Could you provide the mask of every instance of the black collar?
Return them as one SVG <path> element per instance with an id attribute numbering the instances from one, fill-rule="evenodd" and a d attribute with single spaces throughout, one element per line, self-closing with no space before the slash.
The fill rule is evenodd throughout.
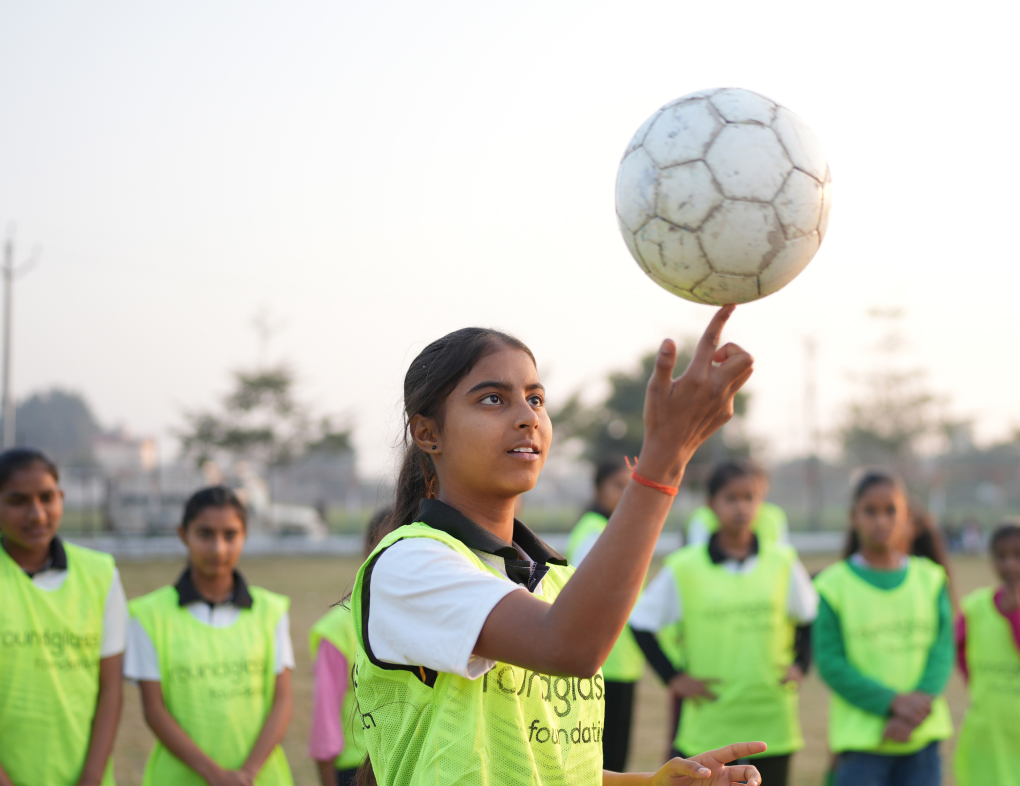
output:
<path id="1" fill-rule="evenodd" d="M 49 570 L 67 570 L 68 566 L 67 555 L 66 550 L 62 543 L 61 539 L 55 535 L 50 544 L 49 549 L 49 558 L 41 569 L 32 573 L 24 572 L 31 578 L 39 573 Z M 0 537 L 0 547 L 2 547 L 2 537 Z"/>
<path id="2" fill-rule="evenodd" d="M 514 546 L 503 541 L 450 506 L 437 500 L 422 499 L 417 520 L 454 537 L 470 549 L 499 556 L 509 560 L 520 560 L 520 555 Z M 535 563 L 568 566 L 567 560 L 538 537 L 520 521 L 514 519 L 513 540 Z"/>
<path id="3" fill-rule="evenodd" d="M 179 597 L 178 604 L 182 607 L 197 602 L 205 603 L 212 607 L 216 605 L 199 593 L 192 579 L 190 566 L 182 572 L 175 586 Z M 234 587 L 231 597 L 224 601 L 243 609 L 251 609 L 253 600 L 244 577 L 235 569 L 233 573 Z"/>
<path id="4" fill-rule="evenodd" d="M 723 551 L 719 544 L 719 536 L 717 531 L 711 537 L 708 543 L 708 554 L 710 559 L 713 564 L 718 564 L 735 559 Z M 738 562 L 742 562 L 748 558 L 757 555 L 759 551 L 759 542 L 757 536 L 752 533 L 752 540 L 750 550 L 744 559 Z"/>
<path id="5" fill-rule="evenodd" d="M 597 514 L 608 520 L 610 518 L 611 514 L 601 507 L 597 502 L 593 502 L 589 508 L 588 512 Z"/>

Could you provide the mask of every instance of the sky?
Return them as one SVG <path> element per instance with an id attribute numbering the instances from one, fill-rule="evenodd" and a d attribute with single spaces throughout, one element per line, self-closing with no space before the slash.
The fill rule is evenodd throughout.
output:
<path id="1" fill-rule="evenodd" d="M 792 109 L 811 126 L 827 153 L 836 191 L 828 234 L 812 265 L 783 291 L 738 309 L 724 335 L 756 355 L 749 428 L 776 458 L 805 449 L 805 339 L 815 341 L 820 426 L 831 433 L 875 355 L 874 307 L 903 309 L 904 365 L 928 369 L 928 384 L 987 442 L 1020 427 L 1020 367 L 1014 358 L 1020 268 L 1015 237 L 1020 161 L 1014 32 L 1020 11 L 1004 3 L 636 2 L 328 2 L 22 3 L 0 0 L 0 226 L 15 221 L 18 261 L 40 245 L 40 263 L 17 282 L 14 320 L 13 388 L 18 398 L 53 385 L 82 392 L 104 424 L 159 437 L 164 459 L 175 454 L 173 434 L 185 411 L 213 406 L 229 387 L 231 370 L 259 363 L 260 347 L 251 320 L 263 309 L 280 323 L 263 359 L 289 362 L 298 373 L 301 394 L 317 411 L 350 417 L 363 473 L 387 471 L 399 433 L 402 378 L 410 359 L 433 338 L 473 323 L 509 330 L 532 346 L 553 407 L 577 389 L 597 398 L 608 370 L 628 367 L 665 337 L 695 336 L 712 315 L 709 307 L 680 300 L 653 284 L 631 259 L 616 227 L 613 202 L 615 171 L 632 133 L 661 104 L 695 90 L 728 85 L 755 90 Z"/>

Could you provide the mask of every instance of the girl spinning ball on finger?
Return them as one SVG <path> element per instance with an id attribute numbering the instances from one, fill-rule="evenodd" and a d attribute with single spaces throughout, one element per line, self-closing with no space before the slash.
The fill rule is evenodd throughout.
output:
<path id="1" fill-rule="evenodd" d="M 635 472 L 601 535 L 577 571 L 512 515 L 516 498 L 534 486 L 552 443 L 552 430 L 534 357 L 520 341 L 496 331 L 472 328 L 456 331 L 430 344 L 412 362 L 403 383 L 408 443 L 399 476 L 392 528 L 359 570 L 351 600 L 358 643 L 354 684 L 372 770 L 382 786 L 409 786 L 428 783 L 515 786 L 610 784 L 760 784 L 761 778 L 751 765 L 725 767 L 727 762 L 765 750 L 765 743 L 739 743 L 686 760 L 674 759 L 657 773 L 622 775 L 602 770 L 604 680 L 600 669 L 627 621 L 685 466 L 697 447 L 732 415 L 732 398 L 751 374 L 752 358 L 733 344 L 716 349 L 731 306 L 716 313 L 686 374 L 673 380 L 676 346 L 664 341 L 648 388 L 644 411 L 646 437 Z"/>

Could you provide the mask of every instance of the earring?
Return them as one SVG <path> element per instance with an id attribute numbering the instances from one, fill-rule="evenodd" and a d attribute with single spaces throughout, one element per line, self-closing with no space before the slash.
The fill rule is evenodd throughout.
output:
<path id="1" fill-rule="evenodd" d="M 434 451 L 437 450 L 437 445 L 435 444 L 433 444 L 431 449 Z"/>

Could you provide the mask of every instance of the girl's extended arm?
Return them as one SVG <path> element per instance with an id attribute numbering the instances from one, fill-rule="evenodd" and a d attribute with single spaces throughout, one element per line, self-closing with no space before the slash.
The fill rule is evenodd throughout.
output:
<path id="1" fill-rule="evenodd" d="M 204 780 L 213 786 L 251 786 L 253 778 L 246 773 L 226 771 L 201 750 L 198 746 L 180 726 L 166 708 L 160 682 L 154 681 L 142 680 L 138 682 L 141 693 L 145 720 L 154 734 L 167 749 L 172 754 L 193 770 Z"/>
<path id="2" fill-rule="evenodd" d="M 79 781 L 79 786 L 98 786 L 102 781 L 114 744 L 122 707 L 122 671 L 124 654 L 119 654 L 104 658 L 99 661 L 99 686 L 96 709 L 92 724 L 90 742 L 84 766 Z"/>
<path id="3" fill-rule="evenodd" d="M 6 773 L 2 766 L 0 766 L 0 786 L 13 786 L 13 784 L 9 777 Z"/>
<path id="4" fill-rule="evenodd" d="M 618 637 L 636 601 L 673 498 L 660 491 L 633 482 L 628 486 L 605 531 L 552 605 L 524 592 L 511 592 L 493 608 L 484 625 L 474 650 L 475 654 L 549 674 L 591 677 L 605 660 Z M 717 349 L 720 335 L 733 307 L 726 307 L 717 312 L 700 341 L 690 366 L 678 380 L 671 378 L 677 357 L 676 345 L 668 339 L 662 345 L 648 386 L 644 408 L 645 439 L 636 471 L 641 476 L 660 485 L 677 486 L 694 451 L 732 416 L 734 395 L 751 375 L 753 358 L 732 343 Z"/>
<path id="5" fill-rule="evenodd" d="M 734 783 L 745 783 L 749 786 L 758 786 L 762 783 L 760 775 L 753 765 L 725 766 L 727 762 L 766 751 L 767 747 L 762 741 L 734 744 L 687 759 L 675 758 L 669 761 L 657 773 L 616 773 L 603 771 L 603 786 L 728 786 Z"/>
<path id="6" fill-rule="evenodd" d="M 281 743 L 292 716 L 291 669 L 284 669 L 276 678 L 273 704 L 260 733 L 242 769 L 253 779 L 256 777 L 275 747 Z"/>

